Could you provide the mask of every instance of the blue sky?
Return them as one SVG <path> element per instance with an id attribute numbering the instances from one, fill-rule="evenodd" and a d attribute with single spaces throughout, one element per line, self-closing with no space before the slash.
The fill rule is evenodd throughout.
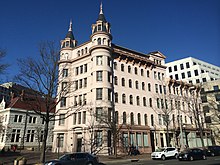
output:
<path id="1" fill-rule="evenodd" d="M 113 43 L 144 53 L 158 50 L 164 54 L 167 58 L 167 62 L 191 56 L 218 66 L 220 66 L 220 0 L 135 0 L 102 0 L 104 13 L 107 21 L 111 23 L 111 30 L 113 37 Z M 0 14 L 0 48 L 7 49 L 7 55 L 3 62 L 11 64 L 7 71 L 6 75 L 0 77 L 6 81 L 11 81 L 13 76 L 19 71 L 16 63 L 18 58 L 24 58 L 30 56 L 38 58 L 38 46 L 41 41 L 59 41 L 64 38 L 67 33 L 70 19 L 72 19 L 74 35 L 79 44 L 89 40 L 91 33 L 91 26 L 96 20 L 98 16 L 101 0 L 10 0 L 5 1 L 1 1 Z"/>

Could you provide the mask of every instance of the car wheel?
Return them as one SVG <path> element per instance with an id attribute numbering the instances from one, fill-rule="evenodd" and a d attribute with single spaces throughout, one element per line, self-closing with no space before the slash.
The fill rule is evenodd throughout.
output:
<path id="1" fill-rule="evenodd" d="M 206 156 L 204 154 L 202 158 L 204 159 L 202 160 L 206 160 Z"/>
<path id="2" fill-rule="evenodd" d="M 214 157 L 216 155 L 214 153 L 210 153 L 212 154 L 210 155 Z"/>
<path id="3" fill-rule="evenodd" d="M 161 158 L 163 161 L 166 160 L 166 159 L 165 155 L 162 155 Z"/>
<path id="4" fill-rule="evenodd" d="M 93 163 L 91 162 L 89 162 L 85 165 L 93 165 Z"/>
<path id="5" fill-rule="evenodd" d="M 194 159 L 193 156 L 190 156 L 189 159 L 191 161 L 195 160 Z"/>
<path id="6" fill-rule="evenodd" d="M 175 158 L 178 159 L 178 154 L 175 154 Z"/>

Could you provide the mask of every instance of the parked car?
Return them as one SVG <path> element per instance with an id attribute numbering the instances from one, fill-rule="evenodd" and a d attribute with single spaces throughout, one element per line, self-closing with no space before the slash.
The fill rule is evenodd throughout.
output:
<path id="1" fill-rule="evenodd" d="M 207 146 L 204 150 L 207 156 L 215 156 L 220 155 L 220 146 Z"/>
<path id="2" fill-rule="evenodd" d="M 205 153 L 202 149 L 196 148 L 192 148 L 194 149 L 187 149 L 179 153 L 178 158 L 180 161 L 183 160 L 188 160 L 192 161 L 195 160 L 203 160 L 201 159 L 205 160 L 206 159 L 206 155 Z"/>
<path id="3" fill-rule="evenodd" d="M 94 155 L 88 153 L 84 153 L 84 152 L 82 153 L 76 153 L 66 154 L 62 156 L 58 159 L 48 161 L 43 165 L 98 165 L 99 163 L 98 158 Z"/>
<path id="4" fill-rule="evenodd" d="M 168 158 L 173 158 L 171 157 L 176 158 L 177 158 L 178 154 L 178 152 L 176 148 L 172 147 L 164 147 L 166 148 L 158 149 L 154 152 L 151 154 L 151 158 L 154 159 L 159 159 L 166 160 Z"/>

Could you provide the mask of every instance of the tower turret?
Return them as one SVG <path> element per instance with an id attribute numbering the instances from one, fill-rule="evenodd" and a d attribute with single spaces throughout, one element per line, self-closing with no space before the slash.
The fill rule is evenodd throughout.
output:
<path id="1" fill-rule="evenodd" d="M 73 48 L 77 46 L 77 42 L 74 37 L 72 30 L 72 21 L 70 21 L 69 29 L 67 34 L 66 35 L 65 39 L 61 41 L 61 48 Z"/>

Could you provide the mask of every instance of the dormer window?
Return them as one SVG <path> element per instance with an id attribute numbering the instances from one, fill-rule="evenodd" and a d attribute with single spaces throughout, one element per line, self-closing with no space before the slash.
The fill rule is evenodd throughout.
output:
<path id="1" fill-rule="evenodd" d="M 100 23 L 98 26 L 98 31 L 101 31 L 102 29 L 102 27 Z"/>
<path id="2" fill-rule="evenodd" d="M 70 46 L 70 45 L 69 41 L 66 41 L 66 47 Z"/>

